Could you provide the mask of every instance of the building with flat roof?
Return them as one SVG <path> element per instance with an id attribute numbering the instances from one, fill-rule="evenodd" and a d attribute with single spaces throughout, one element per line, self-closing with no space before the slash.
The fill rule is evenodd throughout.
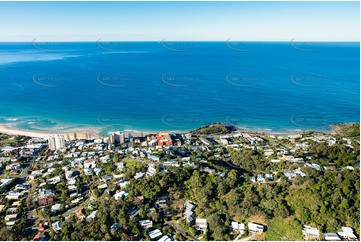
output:
<path id="1" fill-rule="evenodd" d="M 170 134 L 166 132 L 159 132 L 156 136 L 158 143 L 159 146 L 164 146 L 162 145 L 168 146 L 172 145 L 172 140 Z"/>
<path id="2" fill-rule="evenodd" d="M 318 240 L 320 238 L 320 234 L 318 229 L 317 228 L 306 225 L 303 225 L 303 229 L 302 231 L 305 238 L 305 239 L 310 240 Z"/>
<path id="3" fill-rule="evenodd" d="M 109 139 L 110 143 L 117 144 L 124 144 L 125 142 L 125 137 L 123 132 L 114 132 L 110 134 Z"/>
<path id="4" fill-rule="evenodd" d="M 59 150 L 64 149 L 66 144 L 65 141 L 64 135 L 50 135 L 48 139 L 49 149 L 54 150 Z"/>
<path id="5" fill-rule="evenodd" d="M 206 219 L 197 218 L 195 222 L 196 228 L 198 230 L 206 231 L 208 226 L 207 221 Z"/>
<path id="6" fill-rule="evenodd" d="M 250 222 L 248 224 L 248 230 L 249 232 L 253 232 L 257 233 L 260 232 L 264 232 L 264 226 L 256 223 Z"/>

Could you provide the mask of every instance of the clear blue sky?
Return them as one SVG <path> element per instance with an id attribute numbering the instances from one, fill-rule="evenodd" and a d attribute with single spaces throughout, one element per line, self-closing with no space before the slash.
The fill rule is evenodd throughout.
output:
<path id="1" fill-rule="evenodd" d="M 35 38 L 46 40 L 96 40 L 100 38 L 110 40 L 114 39 L 123 40 L 154 40 L 158 41 L 164 38 L 171 40 L 218 40 L 223 41 L 229 38 L 236 40 L 288 41 L 293 38 L 297 40 L 322 41 L 359 41 L 360 21 L 359 2 L 0 2 L 0 41 L 30 41 Z"/>

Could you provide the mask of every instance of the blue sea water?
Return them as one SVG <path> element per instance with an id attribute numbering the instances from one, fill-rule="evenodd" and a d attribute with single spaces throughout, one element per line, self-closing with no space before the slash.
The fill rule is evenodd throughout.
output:
<path id="1" fill-rule="evenodd" d="M 329 124 L 355 122 L 359 122 L 360 113 L 360 51 L 359 43 L 343 43 L 325 42 L 313 43 L 279 42 L 109 42 L 99 40 L 95 42 L 70 43 L 52 42 L 12 43 L 0 43 L 0 123 L 13 125 L 15 128 L 42 131 L 92 127 L 98 128 L 104 134 L 113 130 L 142 130 L 146 131 L 167 130 L 186 131 L 211 122 L 228 122 L 244 129 L 282 132 L 300 130 L 329 130 Z"/>

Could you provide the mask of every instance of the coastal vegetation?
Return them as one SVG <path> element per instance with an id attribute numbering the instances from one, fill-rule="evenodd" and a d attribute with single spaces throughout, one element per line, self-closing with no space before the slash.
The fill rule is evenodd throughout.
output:
<path id="1" fill-rule="evenodd" d="M 232 125 L 223 123 L 214 123 L 212 124 L 206 125 L 192 131 L 191 133 L 195 134 L 204 135 L 211 135 L 222 134 L 228 134 L 236 130 L 236 127 Z"/>
<path id="2" fill-rule="evenodd" d="M 150 240 L 149 232 L 156 229 L 176 240 L 191 240 L 196 237 L 202 240 L 233 240 L 238 235 L 232 230 L 231 223 L 235 221 L 246 223 L 253 222 L 266 226 L 264 233 L 253 235 L 246 232 L 242 237 L 255 236 L 251 238 L 261 240 L 303 240 L 302 225 L 309 225 L 326 232 L 338 231 L 343 226 L 351 226 L 359 237 L 360 193 L 360 183 L 359 168 L 360 151 L 355 124 L 338 132 L 337 139 L 322 133 L 303 133 L 288 137 L 273 137 L 268 134 L 240 135 L 228 140 L 232 145 L 209 144 L 208 149 L 201 150 L 205 147 L 196 143 L 179 146 L 178 148 L 153 150 L 153 155 L 160 156 L 160 161 L 156 162 L 136 156 L 122 148 L 116 147 L 102 151 L 102 155 L 109 156 L 109 162 L 98 162 L 96 167 L 102 170 L 102 176 L 85 176 L 83 169 L 75 169 L 76 182 L 75 191 L 71 192 L 67 189 L 66 179 L 54 184 L 47 182 L 50 177 L 59 176 L 66 177 L 64 166 L 72 166 L 69 159 L 60 154 L 52 162 L 52 173 L 29 182 L 35 187 L 55 191 L 55 202 L 39 206 L 34 194 L 29 192 L 27 199 L 23 199 L 16 225 L 11 230 L 7 229 L 4 219 L 6 212 L 0 213 L 0 238 L 7 240 L 32 239 L 37 231 L 22 228 L 29 228 L 28 213 L 32 211 L 36 226 L 40 222 L 46 222 L 50 225 L 57 221 L 61 221 L 61 231 L 47 230 L 48 240 L 135 240 L 139 239 Z M 189 223 L 184 220 L 185 201 L 192 201 L 196 206 L 194 212 L 197 218 L 207 219 L 208 229 L 203 233 L 196 229 L 193 222 Z M 219 133 L 231 132 L 223 124 L 214 124 L 197 130 L 193 132 L 204 135 L 217 132 L 211 137 L 219 142 Z M 122 181 L 127 181 L 126 190 L 128 194 L 122 199 L 115 199 L 114 194 L 119 191 L 119 179 L 103 180 L 106 174 L 121 176 Z M 136 174 L 148 172 L 149 164 L 156 164 L 156 169 L 151 177 L 135 178 Z M 69 196 L 75 192 L 85 197 L 81 204 L 71 205 L 73 199 Z M 273 173 L 272 179 L 268 176 L 261 182 L 252 182 L 252 177 Z M 180 167 L 164 166 L 164 162 L 170 160 L 177 161 L 184 165 Z M 194 167 L 187 167 L 182 159 L 181 152 L 187 152 L 187 160 L 194 163 Z M 276 161 L 280 157 L 288 157 L 292 153 L 292 159 L 300 159 L 304 162 Z M 139 222 L 146 219 L 153 222 L 152 228 L 142 228 Z M 168 201 L 166 206 L 160 208 L 156 203 L 160 197 L 166 197 Z M 286 177 L 286 173 L 298 169 L 304 176 Z M 33 163 L 28 172 L 29 174 L 41 165 L 45 167 L 50 163 Z M 49 151 L 43 150 L 36 156 L 49 158 Z M 55 203 L 62 204 L 55 214 L 50 210 Z M 82 149 L 83 153 L 93 152 L 91 146 Z M 124 163 L 124 169 L 120 170 L 116 167 L 119 162 Z M 257 144 L 251 145 L 252 137 L 258 138 Z M 12 207 L 10 200 L 5 200 L 5 207 Z M 142 146 L 134 143 L 129 150 Z M 186 233 L 174 227 L 174 223 L 181 227 Z M 95 210 L 97 215 L 93 218 L 88 218 Z M 306 150 L 294 149 L 303 145 Z M 84 217 L 74 214 L 79 210 Z M 13 186 L 19 180 L 14 180 L 9 186 Z M 117 230 L 111 227 L 118 223 Z M 12 137 L 2 136 L 6 140 Z M 276 152 L 285 152 L 281 156 Z"/>

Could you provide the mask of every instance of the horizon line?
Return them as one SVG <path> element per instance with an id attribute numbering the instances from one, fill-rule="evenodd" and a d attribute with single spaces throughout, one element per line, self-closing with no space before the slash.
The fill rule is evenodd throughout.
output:
<path id="1" fill-rule="evenodd" d="M 293 39 L 289 40 L 233 40 L 229 39 L 221 40 L 164 40 L 166 39 L 158 40 L 100 40 L 102 39 L 94 40 L 60 40 L 62 39 L 56 40 L 42 40 L 36 41 L 36 37 L 35 39 L 29 41 L 29 40 L 24 41 L 22 40 L 12 40 L 10 41 L 0 40 L 0 43 L 33 43 L 40 42 L 38 43 L 45 42 L 65 42 L 72 43 L 79 42 L 77 43 L 86 42 L 90 43 L 105 42 L 157 42 L 155 43 L 164 42 L 327 42 L 331 43 L 338 42 L 340 43 L 345 42 L 360 43 L 360 40 L 297 40 Z"/>

